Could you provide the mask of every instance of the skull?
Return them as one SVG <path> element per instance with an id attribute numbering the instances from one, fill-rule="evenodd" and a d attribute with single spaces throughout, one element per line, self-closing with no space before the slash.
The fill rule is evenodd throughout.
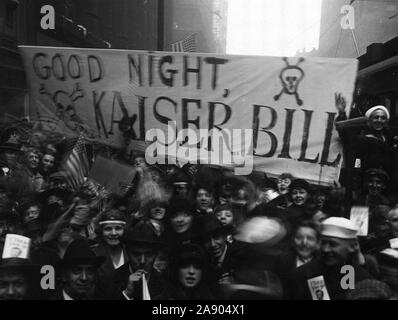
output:
<path id="1" fill-rule="evenodd" d="M 283 84 L 288 94 L 292 94 L 296 93 L 297 89 L 297 86 L 300 80 L 302 79 L 303 75 L 302 71 L 299 69 L 294 67 L 290 67 L 283 71 L 282 76 Z"/>

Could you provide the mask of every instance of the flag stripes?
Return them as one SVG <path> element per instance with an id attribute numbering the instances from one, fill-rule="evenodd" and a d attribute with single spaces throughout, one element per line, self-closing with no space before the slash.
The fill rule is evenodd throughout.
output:
<path id="1" fill-rule="evenodd" d="M 171 44 L 171 50 L 174 52 L 196 52 L 197 50 L 196 35 L 195 33 L 188 36 L 182 40 Z"/>
<path id="2" fill-rule="evenodd" d="M 66 159 L 62 167 L 64 171 L 68 185 L 70 186 L 72 190 L 78 190 L 80 186 L 85 182 L 85 178 L 88 174 L 89 170 L 89 163 L 86 150 L 85 143 L 82 136 L 80 136 L 77 141 L 73 148 Z"/>

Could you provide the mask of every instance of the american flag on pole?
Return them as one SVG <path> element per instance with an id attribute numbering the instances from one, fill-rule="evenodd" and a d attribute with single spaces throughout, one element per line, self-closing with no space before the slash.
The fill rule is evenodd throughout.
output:
<path id="1" fill-rule="evenodd" d="M 73 148 L 65 159 L 65 160 L 62 166 L 64 172 L 68 183 L 72 190 L 77 191 L 84 182 L 85 178 L 88 174 L 89 170 L 89 163 L 86 149 L 84 140 L 82 135 L 80 135 Z"/>
<path id="2" fill-rule="evenodd" d="M 171 44 L 171 50 L 174 52 L 195 52 L 197 51 L 196 36 L 197 36 L 196 33 L 195 33 L 188 36 L 182 40 Z"/>

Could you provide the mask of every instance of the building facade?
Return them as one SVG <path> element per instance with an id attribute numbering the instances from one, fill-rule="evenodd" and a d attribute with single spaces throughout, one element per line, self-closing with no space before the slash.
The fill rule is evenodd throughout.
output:
<path id="1" fill-rule="evenodd" d="M 86 0 L 82 1 L 74 0 L 0 0 L 0 115 L 6 112 L 19 116 L 23 115 L 26 93 L 25 76 L 21 60 L 18 53 L 18 45 L 94 48 L 105 48 L 147 50 L 160 50 L 158 37 L 159 31 L 158 18 L 160 6 L 164 0 Z M 39 10 L 45 5 L 51 5 L 55 10 L 55 30 L 42 30 L 40 26 L 42 15 Z"/>

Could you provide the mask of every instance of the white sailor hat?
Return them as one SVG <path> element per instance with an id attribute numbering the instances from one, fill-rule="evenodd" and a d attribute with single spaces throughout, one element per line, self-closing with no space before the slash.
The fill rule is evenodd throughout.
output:
<path id="1" fill-rule="evenodd" d="M 352 221 L 345 218 L 339 217 L 331 217 L 324 220 L 321 225 L 322 227 L 321 231 L 321 235 L 324 236 L 339 238 L 344 239 L 356 239 L 357 237 L 358 229 L 356 225 Z"/>
<path id="2" fill-rule="evenodd" d="M 365 116 L 368 120 L 369 119 L 372 113 L 378 110 L 381 110 L 385 112 L 388 120 L 389 118 L 390 120 L 390 114 L 388 110 L 385 106 L 379 105 L 377 105 L 370 108 L 370 109 L 366 111 Z"/>

